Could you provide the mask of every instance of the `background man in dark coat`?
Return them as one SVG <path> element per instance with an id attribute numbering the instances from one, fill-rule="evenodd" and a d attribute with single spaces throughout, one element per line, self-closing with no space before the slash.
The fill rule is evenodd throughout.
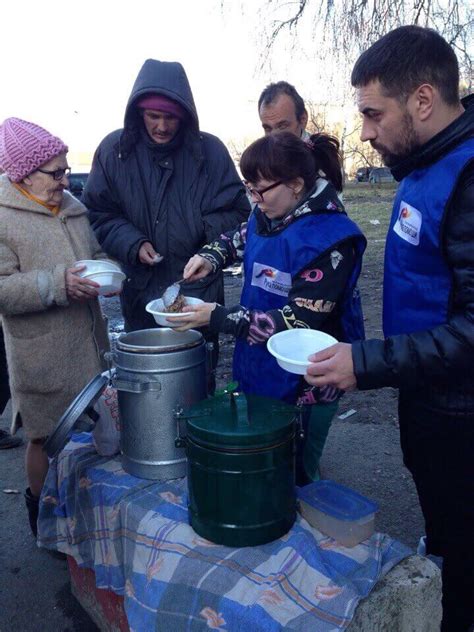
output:
<path id="1" fill-rule="evenodd" d="M 474 623 L 474 332 L 474 110 L 471 99 L 459 101 L 459 74 L 456 56 L 445 40 L 433 30 L 407 25 L 385 35 L 359 58 L 352 73 L 352 83 L 356 90 L 359 109 L 363 116 L 362 139 L 372 143 L 399 183 L 386 245 L 384 288 L 384 340 L 368 340 L 349 345 L 340 343 L 313 356 L 306 380 L 317 387 L 329 384 L 345 389 L 371 389 L 386 386 L 399 387 L 399 414 L 401 441 L 405 464 L 413 474 L 425 520 L 427 553 L 443 557 L 443 632 L 467 632 Z"/>
<path id="2" fill-rule="evenodd" d="M 137 76 L 126 108 L 124 128 L 108 135 L 98 146 L 82 200 L 89 209 L 91 223 L 99 242 L 107 254 L 120 261 L 127 276 L 121 299 L 126 331 L 157 326 L 152 316 L 144 310 L 148 302 L 161 296 L 165 288 L 180 278 L 187 260 L 204 245 L 247 219 L 250 208 L 244 189 L 228 151 L 218 138 L 200 131 L 197 113 L 188 79 L 182 66 L 176 62 L 164 62 L 148 59 Z M 198 282 L 184 286 L 186 295 L 198 297 L 208 302 L 224 302 L 222 273 L 216 273 Z"/>

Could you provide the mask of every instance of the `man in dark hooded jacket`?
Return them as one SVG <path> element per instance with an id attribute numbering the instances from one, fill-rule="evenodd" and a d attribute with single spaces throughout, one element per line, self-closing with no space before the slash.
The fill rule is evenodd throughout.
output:
<path id="1" fill-rule="evenodd" d="M 360 56 L 351 75 L 363 119 L 361 139 L 370 141 L 399 182 L 386 244 L 384 279 L 384 340 L 366 340 L 349 345 L 339 344 L 313 356 L 306 380 L 316 386 L 332 385 L 346 390 L 356 387 L 363 390 L 389 386 L 399 388 L 399 415 L 401 444 L 406 465 L 414 477 L 426 525 L 426 553 L 443 557 L 443 632 L 467 632 L 474 623 L 474 381 L 472 372 L 474 363 L 474 106 L 471 98 L 459 101 L 459 69 L 454 51 L 436 31 L 415 26 L 403 26 L 384 36 Z"/>
<path id="2" fill-rule="evenodd" d="M 148 59 L 137 76 L 126 108 L 124 128 L 108 135 L 98 146 L 82 200 L 90 211 L 90 220 L 98 240 L 106 253 L 120 261 L 127 278 L 121 296 L 126 331 L 157 326 L 152 316 L 144 310 L 148 302 L 161 296 L 165 288 L 182 277 L 184 267 L 189 258 L 204 245 L 247 219 L 250 208 L 244 189 L 228 151 L 218 138 L 199 130 L 198 118 L 189 82 L 181 64 Z M 184 286 L 187 295 L 222 303 L 224 299 L 222 274 L 218 273 L 199 282 Z"/>

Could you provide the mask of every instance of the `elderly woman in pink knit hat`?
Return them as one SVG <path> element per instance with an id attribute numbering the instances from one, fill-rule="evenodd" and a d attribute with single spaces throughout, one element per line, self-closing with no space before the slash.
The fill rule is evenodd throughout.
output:
<path id="1" fill-rule="evenodd" d="M 13 409 L 12 432 L 22 425 L 28 440 L 26 455 L 26 470 L 29 486 L 25 495 L 32 531 L 36 535 L 39 498 L 48 467 L 48 459 L 41 446 L 69 404 L 91 378 L 101 371 L 103 351 L 108 348 L 107 331 L 98 300 L 98 284 L 76 274 L 84 267 L 74 267 L 74 261 L 104 257 L 89 225 L 86 208 L 67 191 L 69 168 L 67 160 L 67 147 L 61 140 L 37 125 L 17 118 L 8 118 L 0 126 L 0 168 L 4 173 L 0 178 L 0 313 L 3 323 Z"/>

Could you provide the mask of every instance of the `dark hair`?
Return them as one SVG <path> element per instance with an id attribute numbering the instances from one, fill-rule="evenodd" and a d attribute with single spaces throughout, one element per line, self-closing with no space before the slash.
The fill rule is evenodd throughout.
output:
<path id="1" fill-rule="evenodd" d="M 408 25 L 392 30 L 376 42 L 359 57 L 352 71 L 351 82 L 354 87 L 364 86 L 373 81 L 379 80 L 387 96 L 404 100 L 423 83 L 431 84 L 438 89 L 445 103 L 453 106 L 459 104 L 459 70 L 457 58 L 451 46 L 438 33 L 431 29 L 413 25 Z"/>
<path id="2" fill-rule="evenodd" d="M 269 84 L 262 92 L 258 100 L 258 110 L 259 112 L 262 105 L 268 105 L 276 100 L 280 95 L 288 95 L 293 101 L 295 109 L 295 114 L 298 121 L 300 121 L 306 111 L 304 102 L 302 98 L 296 90 L 294 86 L 285 81 L 280 81 L 278 82 Z"/>
<path id="3" fill-rule="evenodd" d="M 324 134 L 315 134 L 311 136 L 309 141 L 304 141 L 288 131 L 263 137 L 251 144 L 243 153 L 240 160 L 240 169 L 245 179 L 251 182 L 256 182 L 260 179 L 290 181 L 299 177 L 304 180 L 305 189 L 309 190 L 313 188 L 322 171 L 338 192 L 342 190 L 342 176 L 341 159 L 339 151 L 339 141 L 334 137 Z"/>

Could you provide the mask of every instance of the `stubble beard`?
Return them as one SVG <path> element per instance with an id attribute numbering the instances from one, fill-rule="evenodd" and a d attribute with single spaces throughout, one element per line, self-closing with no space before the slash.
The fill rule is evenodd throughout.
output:
<path id="1" fill-rule="evenodd" d="M 401 123 L 401 134 L 399 139 L 394 142 L 393 150 L 383 145 L 375 143 L 371 143 L 373 148 L 379 153 L 384 164 L 388 167 L 392 167 L 401 162 L 422 145 L 418 135 L 414 128 L 412 116 L 405 110 Z"/>

